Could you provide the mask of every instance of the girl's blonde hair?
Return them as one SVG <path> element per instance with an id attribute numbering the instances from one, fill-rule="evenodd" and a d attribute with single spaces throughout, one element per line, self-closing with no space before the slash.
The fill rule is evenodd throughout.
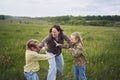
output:
<path id="1" fill-rule="evenodd" d="M 26 49 L 30 49 L 32 47 L 37 48 L 35 44 L 36 43 L 40 44 L 39 43 L 39 41 L 35 39 L 31 39 L 27 41 L 26 45 Z"/>
<path id="2" fill-rule="evenodd" d="M 82 37 L 81 37 L 79 32 L 74 32 L 70 35 L 73 36 L 75 36 L 76 40 L 77 38 L 79 43 L 80 41 L 83 46 L 83 44 Z"/>

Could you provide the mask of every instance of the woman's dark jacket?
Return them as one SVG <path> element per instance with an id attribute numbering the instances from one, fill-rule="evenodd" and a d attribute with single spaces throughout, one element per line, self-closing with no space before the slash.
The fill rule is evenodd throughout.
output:
<path id="1" fill-rule="evenodd" d="M 60 47 L 61 46 L 56 46 L 55 42 L 53 41 L 55 41 L 60 44 L 64 44 L 64 41 L 65 39 L 70 46 L 70 40 L 67 36 L 62 33 L 63 34 L 59 34 L 58 37 L 58 41 L 55 40 L 52 36 L 52 34 L 50 34 L 44 39 L 43 40 L 40 44 L 40 49 L 45 46 L 46 43 L 47 45 L 46 51 L 57 55 L 61 54 L 62 50 L 62 46 Z"/>

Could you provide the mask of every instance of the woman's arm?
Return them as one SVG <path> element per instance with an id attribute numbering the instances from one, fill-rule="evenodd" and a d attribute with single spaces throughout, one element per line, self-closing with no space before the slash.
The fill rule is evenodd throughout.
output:
<path id="1" fill-rule="evenodd" d="M 67 49 L 70 47 L 67 45 L 62 44 L 58 43 L 54 40 L 54 41 L 56 45 L 57 46 Z"/>
<path id="2" fill-rule="evenodd" d="M 68 48 L 72 47 L 72 45 L 69 38 L 65 35 L 63 34 L 65 41 L 69 44 L 67 45 L 63 45 L 63 48 L 69 49 Z"/>
<path id="3" fill-rule="evenodd" d="M 69 45 L 70 43 L 70 39 L 64 34 L 63 34 L 65 40 Z"/>
<path id="4" fill-rule="evenodd" d="M 45 46 L 46 48 L 46 44 L 49 38 L 49 34 L 47 37 L 45 37 L 39 45 L 40 50 Z"/>

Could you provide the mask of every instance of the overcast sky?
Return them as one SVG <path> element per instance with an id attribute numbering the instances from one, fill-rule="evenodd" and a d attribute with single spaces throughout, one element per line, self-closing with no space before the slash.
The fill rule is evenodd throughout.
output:
<path id="1" fill-rule="evenodd" d="M 54 16 L 70 15 L 77 16 L 95 15 L 120 15 L 120 0 L 0 0 L 0 14 L 16 16 L 22 16 L 37 17 Z"/>

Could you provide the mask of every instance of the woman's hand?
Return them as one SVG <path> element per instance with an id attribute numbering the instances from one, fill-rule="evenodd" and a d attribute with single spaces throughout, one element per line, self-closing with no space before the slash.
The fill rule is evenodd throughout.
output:
<path id="1" fill-rule="evenodd" d="M 58 43 L 55 41 L 54 39 L 54 41 L 56 45 L 57 48 L 57 46 L 61 47 L 63 45 Z"/>

